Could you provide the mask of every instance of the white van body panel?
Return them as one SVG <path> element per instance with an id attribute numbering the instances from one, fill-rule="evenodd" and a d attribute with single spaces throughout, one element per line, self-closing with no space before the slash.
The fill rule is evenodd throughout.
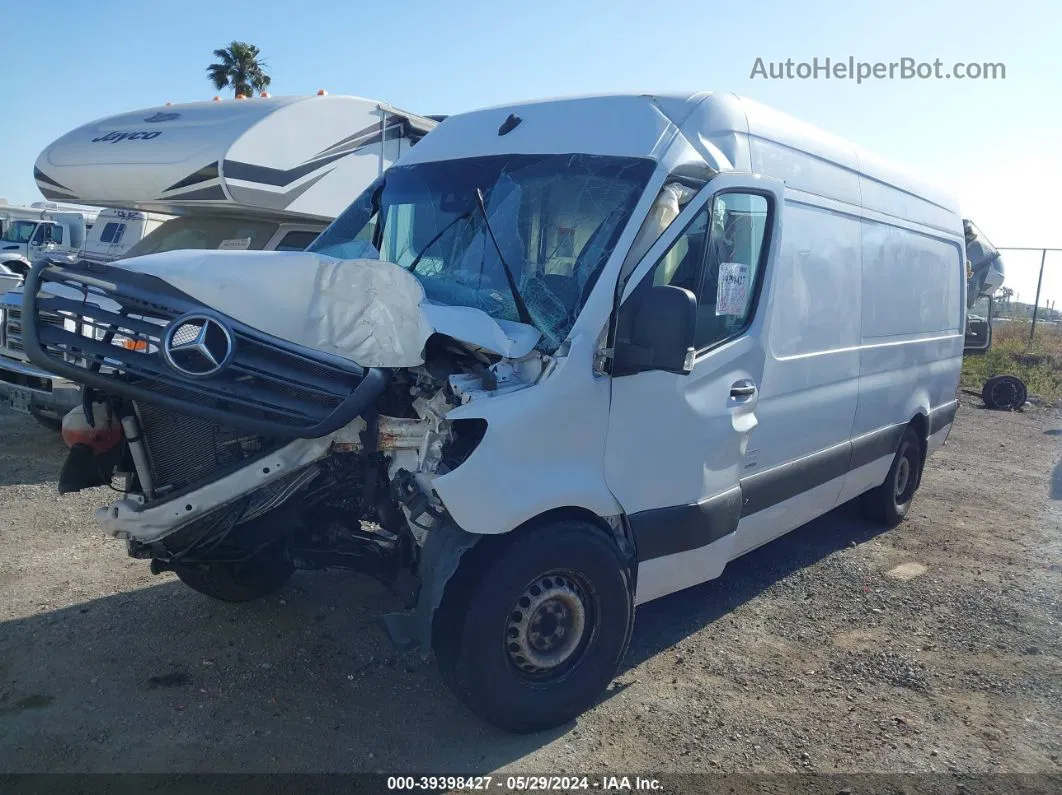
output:
<path id="1" fill-rule="evenodd" d="M 508 152 L 573 151 L 655 157 L 660 164 L 659 178 L 646 193 L 657 190 L 667 174 L 698 153 L 711 170 L 746 171 L 785 182 L 778 245 L 769 258 L 757 316 L 744 336 L 718 350 L 753 344 L 765 350 L 761 373 L 754 373 L 759 389 L 746 449 L 719 469 L 678 464 L 689 451 L 677 450 L 666 429 L 676 414 L 648 395 L 665 396 L 686 377 L 652 372 L 613 380 L 611 412 L 616 427 L 648 426 L 666 440 L 657 455 L 648 432 L 609 436 L 604 464 L 611 490 L 626 513 L 665 508 L 689 500 L 681 482 L 700 475 L 703 499 L 719 498 L 735 485 L 752 494 L 772 490 L 772 501 L 744 496 L 742 515 L 734 534 L 688 550 L 639 562 L 639 603 L 718 575 L 727 561 L 803 524 L 882 481 L 893 459 L 895 435 L 912 421 L 953 404 L 961 361 L 962 221 L 954 200 L 848 143 L 750 101 L 730 96 L 694 95 L 684 98 L 611 97 L 528 104 L 450 118 L 406 162 Z M 611 311 L 610 290 L 597 289 L 577 321 L 571 337 L 597 334 Z M 653 382 L 652 389 L 625 409 L 625 380 Z M 601 284 L 615 283 L 624 251 L 618 248 L 602 275 Z M 625 299 L 659 252 L 652 250 L 625 286 Z M 739 374 L 723 372 L 705 383 L 720 391 Z M 495 130 L 512 113 L 524 120 L 502 137 Z M 688 438 L 701 439 L 693 425 L 678 421 Z M 538 494 L 544 506 L 558 503 L 547 488 Z M 471 461 L 447 477 L 474 475 Z M 732 484 L 720 473 L 732 466 L 739 472 Z M 609 135 L 599 135 L 601 117 L 610 118 Z M 797 488 L 802 471 L 813 477 Z M 588 123 L 570 124 L 585 113 Z"/>
<path id="2" fill-rule="evenodd" d="M 618 517 L 624 510 L 607 483 L 602 464 L 609 423 L 609 382 L 593 375 L 594 337 L 574 337 L 569 355 L 556 361 L 556 369 L 531 388 L 478 401 L 456 408 L 447 415 L 450 419 L 485 418 L 489 431 L 463 466 L 430 481 L 458 525 L 473 534 L 506 533 L 549 511 L 573 507 L 601 517 Z"/>

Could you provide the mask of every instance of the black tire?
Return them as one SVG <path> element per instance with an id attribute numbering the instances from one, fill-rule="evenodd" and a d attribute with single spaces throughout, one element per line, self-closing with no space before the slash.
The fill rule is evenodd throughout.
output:
<path id="1" fill-rule="evenodd" d="M 906 516 L 919 484 L 923 460 L 922 442 L 913 428 L 908 426 L 900 442 L 893 462 L 885 481 L 879 486 L 865 493 L 861 500 L 863 511 L 868 518 L 882 523 L 889 528 L 897 526 Z"/>
<path id="2" fill-rule="evenodd" d="M 629 644 L 634 614 L 632 585 L 627 567 L 615 544 L 599 529 L 585 522 L 561 520 L 530 529 L 487 557 L 472 561 L 475 572 L 462 579 L 464 586 L 447 595 L 444 624 L 435 630 L 435 650 L 441 672 L 457 696 L 476 713 L 499 728 L 516 733 L 534 732 L 565 724 L 592 706 L 613 678 Z"/>
<path id="3" fill-rule="evenodd" d="M 36 410 L 31 409 L 30 414 L 37 423 L 50 431 L 57 433 L 61 431 L 62 427 L 62 420 L 58 418 L 53 417 L 43 414 Z"/>
<path id="4" fill-rule="evenodd" d="M 981 393 L 983 401 L 988 408 L 1002 410 L 1016 410 L 1022 408 L 1028 397 L 1027 387 L 1021 379 L 1010 375 L 999 375 L 986 380 Z"/>
<path id="5" fill-rule="evenodd" d="M 233 564 L 175 564 L 170 567 L 182 582 L 193 590 L 215 599 L 228 602 L 243 602 L 261 598 L 277 591 L 285 585 L 294 571 L 294 566 L 283 544 L 274 544 L 247 561 Z"/>

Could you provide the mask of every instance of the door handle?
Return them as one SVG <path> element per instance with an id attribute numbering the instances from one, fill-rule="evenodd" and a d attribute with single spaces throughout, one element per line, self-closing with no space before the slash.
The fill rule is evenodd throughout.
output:
<path id="1" fill-rule="evenodd" d="M 733 383 L 730 389 L 730 396 L 732 399 L 743 400 L 751 398 L 756 394 L 757 390 L 756 386 L 751 381 L 744 380 Z"/>

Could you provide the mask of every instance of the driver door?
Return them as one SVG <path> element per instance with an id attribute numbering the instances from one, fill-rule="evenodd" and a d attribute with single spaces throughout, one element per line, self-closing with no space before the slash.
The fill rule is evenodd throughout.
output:
<path id="1" fill-rule="evenodd" d="M 978 354 L 987 352 L 991 346 L 993 310 L 993 299 L 988 296 L 977 301 L 967 313 L 964 347 L 964 354 Z"/>
<path id="2" fill-rule="evenodd" d="M 687 205 L 633 271 L 619 307 L 617 339 L 622 338 L 626 314 L 636 312 L 640 294 L 654 286 L 669 285 L 689 290 L 698 300 L 694 347 L 687 357 L 686 374 L 649 369 L 613 377 L 605 466 L 606 481 L 629 517 L 637 546 L 639 573 L 636 601 L 640 603 L 718 576 L 729 559 L 742 506 L 740 481 L 749 437 L 757 422 L 756 407 L 765 358 L 760 332 L 765 312 L 757 305 L 762 286 L 770 276 L 771 255 L 780 237 L 781 183 L 748 175 L 721 174 L 712 179 Z"/>
<path id="3" fill-rule="evenodd" d="M 28 247 L 28 258 L 32 264 L 46 254 L 52 251 L 63 241 L 63 227 L 55 223 L 45 222 L 38 225 Z"/>
<path id="4" fill-rule="evenodd" d="M 41 256 L 45 242 L 45 235 L 48 224 L 44 223 L 39 223 L 36 227 L 27 245 L 27 258 L 32 264 Z"/>

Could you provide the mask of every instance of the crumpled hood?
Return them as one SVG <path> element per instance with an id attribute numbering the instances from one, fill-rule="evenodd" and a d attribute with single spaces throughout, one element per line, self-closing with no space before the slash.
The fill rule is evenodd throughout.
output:
<path id="1" fill-rule="evenodd" d="M 418 279 L 397 264 L 376 260 L 342 260 L 309 252 L 194 251 L 182 250 L 127 259 L 113 266 L 157 277 L 211 308 L 253 328 L 303 346 L 349 359 L 364 367 L 411 367 L 423 363 L 424 344 L 431 334 L 440 333 L 508 358 L 519 358 L 531 352 L 541 336 L 539 331 L 521 323 L 494 319 L 482 310 L 460 306 L 447 306 L 429 302 Z"/>

